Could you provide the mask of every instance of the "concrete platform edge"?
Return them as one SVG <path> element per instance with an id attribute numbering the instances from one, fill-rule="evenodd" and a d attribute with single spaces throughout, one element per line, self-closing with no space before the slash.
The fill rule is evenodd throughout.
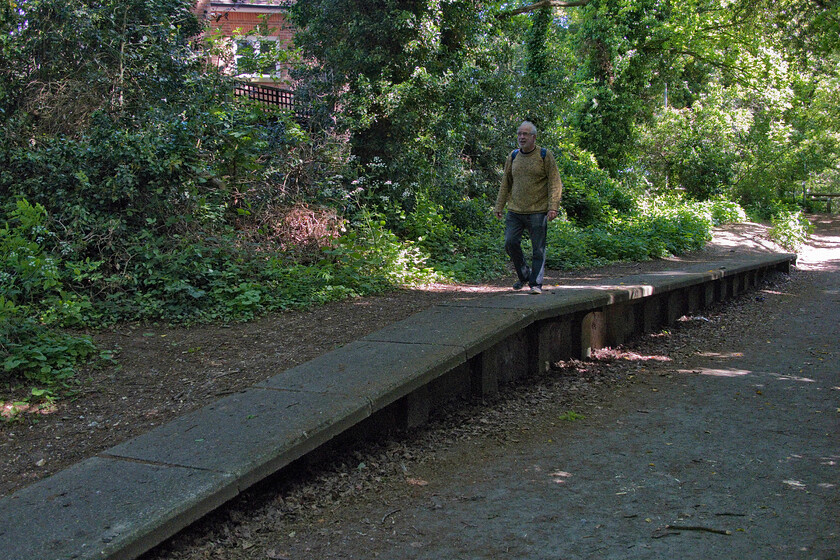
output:
<path id="1" fill-rule="evenodd" d="M 217 466 L 211 448 L 179 453 L 159 447 L 182 444 L 198 426 L 222 448 L 227 437 L 237 437 L 236 433 L 220 433 L 203 423 L 231 417 L 244 421 L 236 399 L 215 404 L 115 447 L 0 500 L 0 549 L 11 553 L 11 558 L 135 558 L 266 477 L 370 416 L 457 370 L 462 379 L 481 380 L 480 391 L 495 390 L 497 373 L 488 369 L 509 366 L 524 358 L 516 352 L 527 329 L 551 327 L 551 336 L 539 334 L 540 343 L 558 343 L 567 351 L 575 352 L 662 322 L 672 321 L 684 310 L 722 300 L 755 287 L 765 272 L 775 270 L 787 272 L 797 259 L 792 253 L 753 256 L 723 263 L 697 263 L 698 270 L 674 271 L 615 279 L 596 286 L 550 288 L 541 296 L 510 294 L 433 308 L 320 358 L 318 364 L 360 358 L 369 350 L 385 357 L 411 351 L 423 364 L 417 372 L 399 368 L 397 360 L 376 360 L 356 368 L 362 395 L 349 386 L 334 388 L 326 377 L 321 385 L 306 386 L 312 370 L 305 364 L 250 388 L 240 402 L 264 402 L 259 420 L 283 433 L 282 399 L 297 399 L 315 414 L 312 432 L 298 424 L 268 452 L 260 450 L 257 457 L 228 466 Z M 600 317 L 611 305 L 639 305 L 630 315 L 632 323 L 616 325 L 608 316 Z M 538 348 L 538 360 L 552 359 L 552 353 Z M 381 379 L 380 361 L 393 378 Z M 582 323 L 590 330 L 581 335 L 573 333 Z M 572 343 L 557 338 L 574 334 Z M 526 357 L 530 367 L 536 362 L 534 356 Z M 137 478 L 122 484 L 128 473 Z M 473 360 L 485 353 L 492 358 Z M 67 505 L 53 506 L 56 499 Z"/>

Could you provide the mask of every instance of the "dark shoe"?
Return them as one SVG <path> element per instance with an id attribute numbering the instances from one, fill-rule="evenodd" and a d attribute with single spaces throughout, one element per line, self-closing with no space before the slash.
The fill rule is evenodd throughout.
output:
<path id="1" fill-rule="evenodd" d="M 519 290 L 523 288 L 524 287 L 524 283 L 522 281 L 518 281 L 511 287 L 515 290 Z"/>
<path id="2" fill-rule="evenodd" d="M 530 294 L 537 295 L 541 294 L 542 290 L 540 286 L 531 286 L 530 290 Z"/>

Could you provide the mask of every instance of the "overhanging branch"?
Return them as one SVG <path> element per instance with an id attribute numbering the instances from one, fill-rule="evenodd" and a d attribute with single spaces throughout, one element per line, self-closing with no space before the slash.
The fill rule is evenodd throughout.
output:
<path id="1" fill-rule="evenodd" d="M 501 13 L 496 17 L 507 17 L 539 10 L 546 7 L 557 8 L 580 7 L 588 4 L 590 0 L 541 0 L 536 3 L 513 10 Z"/>

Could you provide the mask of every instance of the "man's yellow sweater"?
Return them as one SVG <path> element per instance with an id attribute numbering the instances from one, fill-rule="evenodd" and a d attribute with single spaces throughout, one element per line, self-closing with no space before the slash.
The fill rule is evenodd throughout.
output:
<path id="1" fill-rule="evenodd" d="M 562 183 L 554 156 L 550 150 L 546 150 L 546 158 L 541 158 L 541 148 L 537 146 L 529 153 L 518 152 L 515 158 L 507 157 L 503 176 L 495 207 L 496 213 L 501 213 L 506 205 L 512 212 L 524 214 L 546 213 L 550 210 L 559 210 L 562 191 Z"/>

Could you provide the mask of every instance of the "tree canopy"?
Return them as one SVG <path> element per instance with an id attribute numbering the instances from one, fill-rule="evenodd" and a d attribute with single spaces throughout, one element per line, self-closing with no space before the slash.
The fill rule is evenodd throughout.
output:
<path id="1" fill-rule="evenodd" d="M 503 135 L 499 128 L 527 116 L 544 123 L 542 127 L 594 154 L 600 166 L 616 178 L 636 170 L 659 184 L 657 172 L 676 165 L 694 187 L 688 188 L 702 197 L 749 180 L 749 171 L 738 168 L 738 159 L 718 152 L 731 146 L 709 144 L 709 153 L 695 154 L 695 161 L 662 165 L 662 156 L 642 152 L 649 129 L 667 116 L 665 109 L 690 113 L 701 107 L 707 115 L 712 101 L 720 111 L 750 119 L 747 127 L 742 118 L 728 128 L 724 136 L 736 141 L 772 143 L 772 138 L 759 130 L 763 126 L 801 127 L 817 121 L 794 116 L 793 105 L 827 125 L 831 117 L 819 109 L 821 86 L 837 76 L 837 5 L 824 2 L 693 0 L 685 3 L 666 0 L 626 0 L 544 1 L 522 5 L 510 2 L 381 0 L 373 2 L 302 0 L 294 8 L 295 21 L 303 30 L 297 40 L 314 64 L 312 72 L 333 108 L 338 127 L 351 132 L 356 155 L 365 160 L 375 157 L 402 164 L 402 156 L 418 138 L 444 138 L 466 120 L 473 135 L 486 127 L 494 132 L 477 135 L 498 146 Z M 481 151 L 495 152 L 493 146 L 460 142 L 460 153 L 475 160 Z M 836 120 L 823 130 L 823 149 L 835 141 Z M 427 156 L 449 148 L 445 141 L 431 150 L 427 141 Z M 433 124 L 445 110 L 445 133 Z M 661 161 L 652 169 L 639 169 L 640 162 Z M 480 118 L 489 108 L 493 114 L 491 123 Z M 815 131 L 797 130 L 803 139 Z M 478 116 L 470 109 L 483 107 Z"/>

